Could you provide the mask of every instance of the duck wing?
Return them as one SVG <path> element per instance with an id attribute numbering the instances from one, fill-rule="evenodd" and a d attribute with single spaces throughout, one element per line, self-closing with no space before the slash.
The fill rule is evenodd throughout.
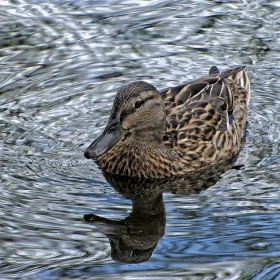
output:
<path id="1" fill-rule="evenodd" d="M 245 67 L 242 66 L 224 71 L 220 71 L 215 65 L 210 70 L 208 76 L 190 82 L 183 85 L 163 90 L 159 93 L 162 95 L 166 109 L 167 118 L 166 121 L 166 130 L 164 136 L 165 144 L 171 148 L 177 145 L 179 140 L 188 139 L 210 141 L 217 131 L 224 131 L 228 130 L 230 125 L 234 120 L 234 103 L 235 87 L 241 87 L 233 81 L 235 81 L 235 75 L 243 70 Z"/>

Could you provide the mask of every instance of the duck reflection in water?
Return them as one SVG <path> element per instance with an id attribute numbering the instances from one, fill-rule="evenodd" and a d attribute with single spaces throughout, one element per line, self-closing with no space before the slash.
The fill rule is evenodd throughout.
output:
<path id="1" fill-rule="evenodd" d="M 158 242 L 163 235 L 166 221 L 166 216 L 162 194 L 163 192 L 176 193 L 187 195 L 201 192 L 216 183 L 222 173 L 233 167 L 236 157 L 223 165 L 212 166 L 208 171 L 201 172 L 192 172 L 187 176 L 156 180 L 126 177 L 119 175 L 111 175 L 103 172 L 105 178 L 116 191 L 120 193 L 127 199 L 132 200 L 132 211 L 129 216 L 122 220 L 117 221 L 98 216 L 94 214 L 88 214 L 84 215 L 84 219 L 94 225 L 96 229 L 105 235 L 110 241 L 112 259 L 117 262 L 126 263 L 138 263 L 148 260 L 156 247 Z"/>
<path id="2" fill-rule="evenodd" d="M 112 186 L 126 198 L 132 200 L 132 211 L 129 216 L 122 220 L 116 221 L 97 216 L 98 215 L 90 214 L 84 216 L 85 220 L 91 222 L 97 229 L 110 239 L 111 256 L 115 261 L 125 263 L 138 263 L 149 259 L 159 240 L 164 235 L 165 221 L 165 212 L 162 194 L 162 191 L 154 188 L 149 189 L 149 185 L 142 182 L 137 182 L 127 183 L 127 178 L 115 178 L 111 177 L 109 181 Z M 129 184 L 133 188 L 129 190 Z M 105 177 L 108 179 L 109 175 Z M 142 190 L 140 189 L 143 184 Z"/>

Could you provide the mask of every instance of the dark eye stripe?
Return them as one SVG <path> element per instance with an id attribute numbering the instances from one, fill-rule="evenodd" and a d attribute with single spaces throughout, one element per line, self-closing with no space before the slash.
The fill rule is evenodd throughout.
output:
<path id="1" fill-rule="evenodd" d="M 138 108 L 142 106 L 147 100 L 153 99 L 156 97 L 154 96 L 150 96 L 142 100 L 137 100 L 135 103 L 135 108 Z"/>
<path id="2" fill-rule="evenodd" d="M 141 107 L 147 100 L 153 99 L 157 96 L 150 96 L 146 98 L 145 99 L 136 101 L 134 107 L 127 109 L 125 109 L 121 112 L 120 117 L 120 121 L 122 122 L 126 116 L 133 114 L 136 110 L 137 109 Z M 137 106 L 136 104 L 137 102 Z"/>

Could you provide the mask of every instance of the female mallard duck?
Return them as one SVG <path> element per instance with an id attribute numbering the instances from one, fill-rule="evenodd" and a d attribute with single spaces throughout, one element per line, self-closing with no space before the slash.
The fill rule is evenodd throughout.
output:
<path id="1" fill-rule="evenodd" d="M 250 84 L 243 66 L 222 72 L 214 65 L 210 70 L 208 76 L 202 78 L 177 87 L 169 88 L 158 92 L 155 87 L 145 82 L 139 81 L 131 83 L 121 88 L 116 95 L 110 117 L 104 131 L 87 149 L 84 154 L 86 158 L 93 158 L 100 168 L 105 172 L 135 177 L 154 178 L 162 178 L 177 175 L 181 175 L 216 164 L 222 164 L 238 154 L 246 124 L 247 106 L 250 95 Z"/>

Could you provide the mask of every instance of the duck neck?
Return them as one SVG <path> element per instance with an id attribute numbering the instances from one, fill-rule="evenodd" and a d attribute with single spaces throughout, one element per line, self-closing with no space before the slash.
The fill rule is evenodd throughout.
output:
<path id="1" fill-rule="evenodd" d="M 163 136 L 163 132 L 160 130 L 150 131 L 152 130 L 135 130 L 137 131 L 133 131 L 132 134 L 131 141 L 132 141 L 134 146 L 139 144 L 139 142 L 141 146 L 147 146 L 147 145 L 152 147 L 161 149 L 164 147 Z"/>
<path id="2" fill-rule="evenodd" d="M 139 138 L 135 139 L 132 136 L 129 141 L 121 141 L 105 154 L 97 159 L 97 163 L 100 167 L 100 168 L 106 172 L 116 174 L 133 177 L 152 178 L 163 178 L 178 174 L 179 168 L 175 163 L 178 162 L 178 154 L 171 150 L 164 147 L 163 141 L 152 141 L 151 138 L 146 135 L 139 143 Z"/>

